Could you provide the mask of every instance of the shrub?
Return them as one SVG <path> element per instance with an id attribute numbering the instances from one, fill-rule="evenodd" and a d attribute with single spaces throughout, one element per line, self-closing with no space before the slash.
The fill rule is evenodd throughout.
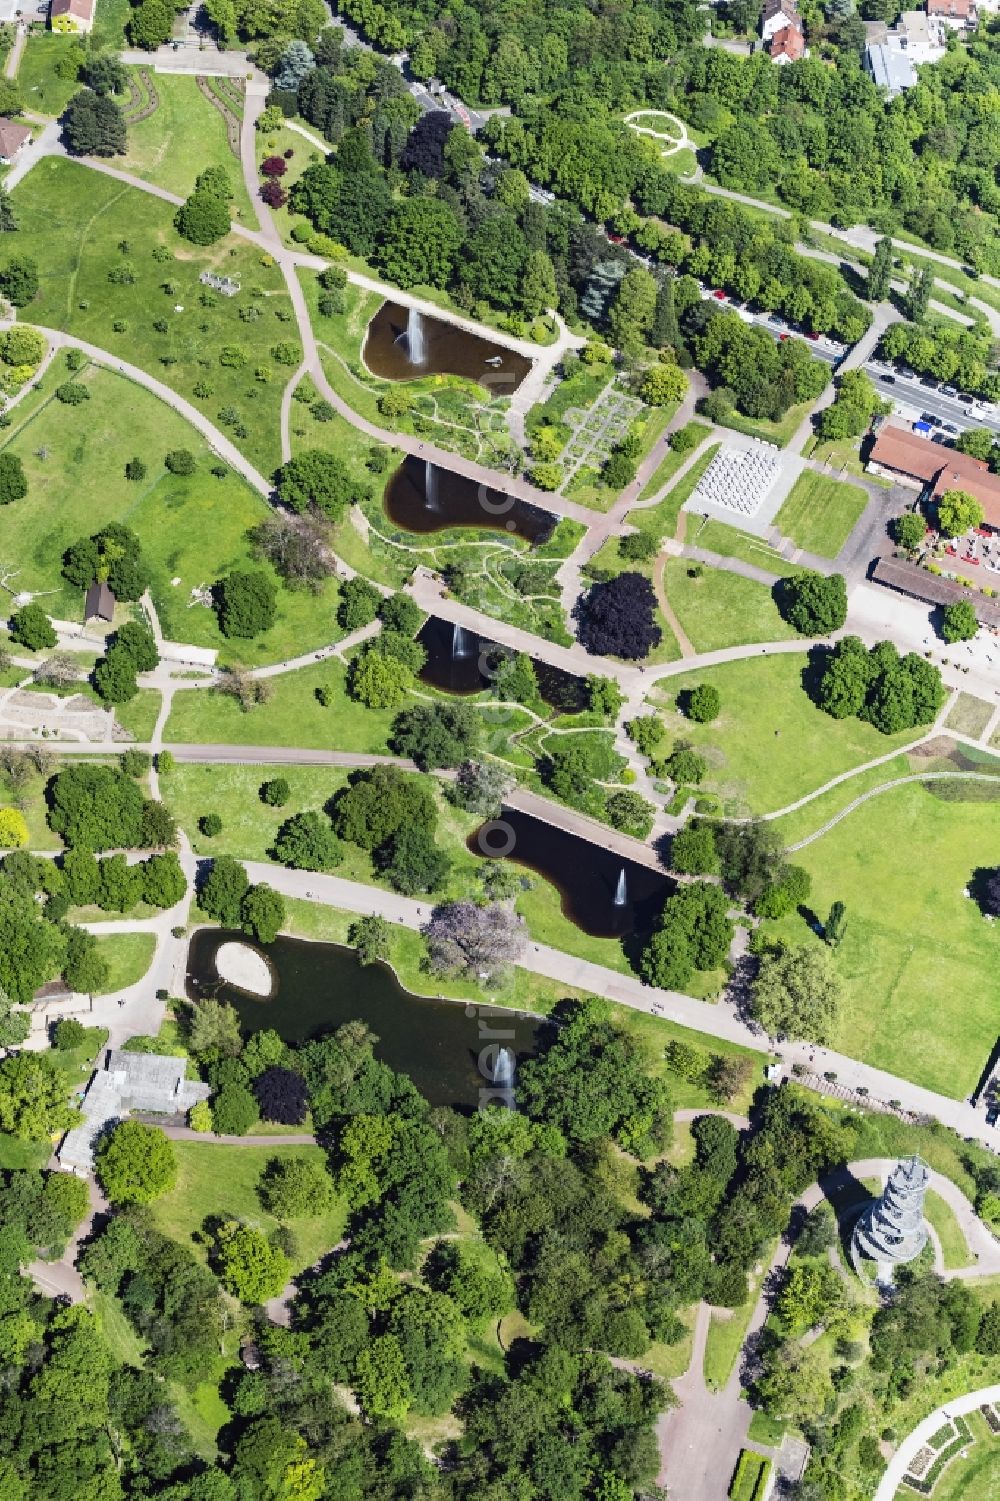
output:
<path id="1" fill-rule="evenodd" d="M 80 1047 L 84 1041 L 86 1034 L 86 1030 L 81 1022 L 75 1018 L 65 1017 L 57 1023 L 54 1034 L 55 1045 L 58 1050 L 64 1051 Z"/>
<path id="2" fill-rule="evenodd" d="M 721 699 L 718 689 L 710 684 L 700 684 L 690 691 L 685 702 L 684 711 L 690 719 L 700 723 L 710 722 L 717 718 L 721 708 Z"/>
<path id="3" fill-rule="evenodd" d="M 193 474 L 197 468 L 195 456 L 189 451 L 185 449 L 179 449 L 168 452 L 165 456 L 164 463 L 169 471 L 177 475 L 186 476 Z"/>

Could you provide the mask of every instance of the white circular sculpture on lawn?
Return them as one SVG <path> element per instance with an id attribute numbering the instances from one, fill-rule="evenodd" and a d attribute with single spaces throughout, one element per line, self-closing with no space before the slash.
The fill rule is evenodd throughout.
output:
<path id="1" fill-rule="evenodd" d="M 929 1181 L 929 1168 L 918 1155 L 913 1156 L 897 1164 L 890 1175 L 881 1196 L 862 1211 L 852 1234 L 851 1255 L 856 1268 L 862 1256 L 888 1268 L 910 1262 L 920 1254 L 928 1240 L 928 1231 L 924 1221 L 924 1200 Z"/>
<path id="2" fill-rule="evenodd" d="M 216 971 L 222 980 L 251 995 L 267 999 L 272 995 L 274 988 L 272 973 L 268 962 L 260 952 L 249 945 L 234 940 L 221 944 L 215 955 Z"/>

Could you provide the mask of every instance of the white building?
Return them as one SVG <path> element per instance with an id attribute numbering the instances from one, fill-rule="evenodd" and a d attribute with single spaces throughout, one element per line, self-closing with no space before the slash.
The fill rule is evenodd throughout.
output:
<path id="1" fill-rule="evenodd" d="M 207 1098 L 212 1091 L 206 1083 L 186 1080 L 186 1058 L 136 1053 L 112 1049 L 106 1055 L 105 1066 L 94 1073 L 82 1103 L 83 1122 L 64 1137 L 57 1154 L 61 1167 L 83 1174 L 93 1171 L 93 1153 L 98 1138 L 105 1128 L 137 1110 L 168 1116 L 184 1114 L 196 1103 Z"/>

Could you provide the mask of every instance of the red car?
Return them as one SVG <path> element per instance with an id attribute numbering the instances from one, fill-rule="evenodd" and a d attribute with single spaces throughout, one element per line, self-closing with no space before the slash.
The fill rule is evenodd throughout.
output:
<path id="1" fill-rule="evenodd" d="M 727 295 L 723 290 L 715 289 L 712 293 L 713 298 L 722 301 L 727 301 Z"/>
<path id="2" fill-rule="evenodd" d="M 806 338 L 814 342 L 819 340 L 820 336 L 817 332 L 806 332 Z"/>
<path id="3" fill-rule="evenodd" d="M 623 245 L 627 242 L 625 236 L 609 232 L 608 237 L 611 243 L 618 245 Z"/>

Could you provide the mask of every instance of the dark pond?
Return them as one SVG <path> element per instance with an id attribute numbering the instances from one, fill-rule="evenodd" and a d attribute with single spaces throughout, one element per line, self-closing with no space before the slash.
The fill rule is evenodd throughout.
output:
<path id="1" fill-rule="evenodd" d="M 459 695 L 475 694 L 490 686 L 492 679 L 491 667 L 505 651 L 496 642 L 435 616 L 426 619 L 417 637 L 428 653 L 428 660 L 419 675 L 421 681 L 442 691 Z M 587 707 L 588 699 L 584 680 L 532 657 L 541 695 L 546 702 L 561 713 L 579 713 Z"/>
<path id="2" fill-rule="evenodd" d="M 353 1018 L 365 1021 L 380 1039 L 374 1053 L 391 1067 L 408 1075 L 430 1104 L 473 1108 L 485 1102 L 484 1089 L 490 1097 L 491 1084 L 504 1082 L 493 1076 L 501 1049 L 511 1050 L 519 1061 L 534 1053 L 540 1020 L 514 1012 L 419 997 L 402 988 L 387 965 L 359 966 L 353 950 L 337 945 L 281 937 L 262 951 L 277 979 L 276 991 L 268 1000 L 251 997 L 219 978 L 215 963 L 216 951 L 227 941 L 250 943 L 243 933 L 204 928 L 193 934 L 188 953 L 187 993 L 193 999 L 208 995 L 233 1004 L 247 1033 L 271 1027 L 290 1043 L 327 1033 Z"/>
<path id="3" fill-rule="evenodd" d="M 369 323 L 362 358 L 374 375 L 393 380 L 409 380 L 428 374 L 448 374 L 476 380 L 487 389 L 491 397 L 505 397 L 513 394 L 531 369 L 532 361 L 508 347 L 468 332 L 448 321 L 423 314 L 394 302 L 385 302 Z"/>
<path id="4" fill-rule="evenodd" d="M 492 530 L 522 537 L 533 546 L 548 540 L 555 528 L 557 517 L 501 491 L 490 489 L 449 469 L 412 456 L 406 458 L 390 479 L 384 494 L 384 508 L 390 520 L 399 528 L 414 533 L 429 533 L 460 527 Z"/>
<path id="5" fill-rule="evenodd" d="M 503 808 L 500 820 L 484 824 L 469 837 L 468 848 L 483 858 L 510 858 L 549 880 L 559 889 L 563 914 L 591 936 L 623 938 L 652 931 L 666 899 L 675 888 L 675 882 L 664 873 L 622 857 L 600 845 L 554 827 L 524 812 Z"/>

